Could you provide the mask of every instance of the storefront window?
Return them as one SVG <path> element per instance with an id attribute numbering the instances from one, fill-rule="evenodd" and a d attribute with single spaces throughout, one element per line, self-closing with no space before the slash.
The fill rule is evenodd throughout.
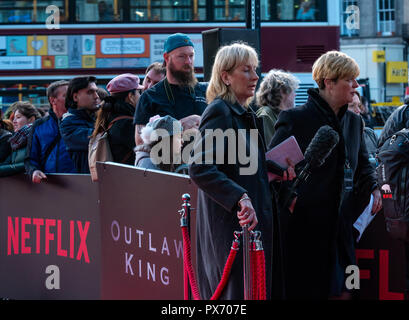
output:
<path id="1" fill-rule="evenodd" d="M 272 0 L 272 21 L 296 21 L 300 22 L 317 21 L 327 21 L 327 13 L 326 0 Z"/>
<path id="2" fill-rule="evenodd" d="M 91 22 L 95 21 L 104 22 L 112 22 L 121 21 L 122 17 L 122 0 L 76 0 L 76 20 L 82 22 Z"/>
<path id="3" fill-rule="evenodd" d="M 181 22 L 202 21 L 206 20 L 206 0 L 134 0 L 130 0 L 130 19 L 133 21 L 152 21 Z"/>
<path id="4" fill-rule="evenodd" d="M 27 1 L 0 1 L 0 23 L 5 23 L 9 24 L 14 23 L 26 23 L 45 22 L 50 15 L 54 13 L 54 10 L 47 13 L 47 7 L 51 6 L 55 6 L 59 9 L 59 14 L 60 22 L 63 22 L 67 20 L 68 0 L 59 0 L 55 1 L 49 0 L 31 0 Z"/>

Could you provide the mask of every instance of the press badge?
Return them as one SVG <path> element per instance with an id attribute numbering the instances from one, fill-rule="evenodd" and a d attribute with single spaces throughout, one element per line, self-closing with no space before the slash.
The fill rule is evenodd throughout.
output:
<path id="1" fill-rule="evenodd" d="M 344 191 L 347 192 L 352 192 L 353 188 L 353 171 L 348 161 L 346 161 L 344 168 Z"/>

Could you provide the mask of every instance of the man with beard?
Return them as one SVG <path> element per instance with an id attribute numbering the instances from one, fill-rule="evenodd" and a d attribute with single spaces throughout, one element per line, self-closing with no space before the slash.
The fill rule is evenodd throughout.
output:
<path id="1" fill-rule="evenodd" d="M 188 36 L 179 32 L 168 37 L 164 45 L 164 65 L 166 68 L 166 77 L 154 86 L 147 90 L 141 95 L 136 108 L 134 117 L 135 131 L 135 141 L 137 146 L 143 144 L 140 134 L 142 129 L 149 121 L 151 117 L 158 115 L 162 117 L 168 115 L 180 121 L 184 131 L 194 128 L 198 128 L 201 114 L 207 106 L 205 97 L 207 88 L 206 84 L 198 82 L 194 74 L 194 47 L 192 42 Z"/>

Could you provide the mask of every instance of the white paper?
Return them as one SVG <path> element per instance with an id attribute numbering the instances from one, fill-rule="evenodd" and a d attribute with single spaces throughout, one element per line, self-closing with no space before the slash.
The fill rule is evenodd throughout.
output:
<path id="1" fill-rule="evenodd" d="M 360 239 L 364 231 L 377 214 L 372 215 L 371 212 L 373 204 L 373 200 L 374 200 L 372 193 L 371 196 L 368 206 L 364 209 L 362 213 L 358 218 L 353 225 L 359 232 L 359 235 L 356 241 L 359 242 Z"/>

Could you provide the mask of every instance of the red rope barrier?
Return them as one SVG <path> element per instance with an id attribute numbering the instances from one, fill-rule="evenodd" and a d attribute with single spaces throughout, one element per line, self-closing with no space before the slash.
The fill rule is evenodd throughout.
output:
<path id="1" fill-rule="evenodd" d="M 190 283 L 192 289 L 192 293 L 194 300 L 201 300 L 200 295 L 196 280 L 191 262 L 191 252 L 190 241 L 188 233 L 187 228 L 188 227 L 184 226 L 182 228 L 184 255 L 184 263 L 185 271 L 188 275 Z M 184 294 L 186 301 L 187 293 L 187 292 Z M 186 287 L 185 287 L 185 291 L 188 291 Z"/>
<path id="2" fill-rule="evenodd" d="M 259 272 L 258 275 L 259 275 L 258 282 L 258 287 L 259 293 L 257 299 L 260 300 L 266 300 L 266 283 L 265 264 L 265 257 L 264 250 L 259 250 L 261 251 L 257 251 L 258 257 Z"/>
<path id="3" fill-rule="evenodd" d="M 263 249 L 259 240 L 256 240 L 251 243 L 250 255 L 252 270 L 253 286 L 253 290 L 251 295 L 253 300 L 266 300 L 265 258 Z M 201 299 L 200 295 L 191 260 L 191 249 L 190 240 L 187 228 L 187 226 L 182 225 L 183 244 L 184 276 L 184 299 L 188 301 L 189 282 L 191 287 L 193 298 L 195 300 L 199 300 Z M 230 275 L 231 269 L 239 249 L 239 242 L 236 238 L 233 242 L 226 264 L 223 271 L 221 279 L 213 295 L 209 300 L 215 300 L 219 299 L 228 281 Z"/>
<path id="4" fill-rule="evenodd" d="M 229 255 L 224 269 L 223 272 L 221 280 L 213 295 L 210 300 L 218 300 L 224 288 L 228 281 L 232 266 L 239 248 L 239 242 L 237 241 L 233 241 L 233 244 Z"/>

